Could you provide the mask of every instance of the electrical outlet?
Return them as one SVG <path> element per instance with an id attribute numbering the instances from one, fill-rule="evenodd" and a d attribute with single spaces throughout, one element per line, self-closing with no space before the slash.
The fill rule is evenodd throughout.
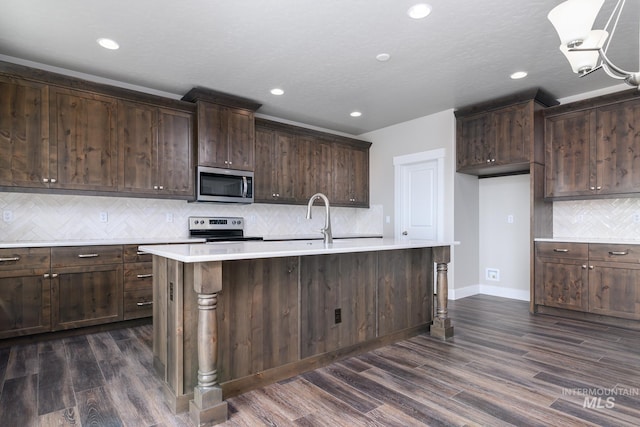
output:
<path id="1" fill-rule="evenodd" d="M 514 215 L 510 214 L 507 217 L 507 223 L 512 224 L 514 223 Z"/>
<path id="2" fill-rule="evenodd" d="M 487 268 L 486 271 L 486 280 L 497 281 L 501 280 L 500 279 L 500 270 L 496 268 Z"/>
<path id="3" fill-rule="evenodd" d="M 4 210 L 3 213 L 3 218 L 4 222 L 9 222 L 13 221 L 13 212 L 10 210 Z"/>
<path id="4" fill-rule="evenodd" d="M 173 213 L 166 213 L 166 222 L 168 223 L 172 223 L 174 222 L 174 218 Z"/>
<path id="5" fill-rule="evenodd" d="M 106 223 L 107 221 L 108 223 L 108 213 L 106 212 L 100 212 L 99 217 L 100 222 Z"/>
<path id="6" fill-rule="evenodd" d="M 334 324 L 338 324 L 341 323 L 341 310 L 340 308 L 336 308 L 334 312 Z"/>
<path id="7" fill-rule="evenodd" d="M 633 222 L 637 224 L 640 223 L 640 213 L 637 213 L 633 215 Z"/>

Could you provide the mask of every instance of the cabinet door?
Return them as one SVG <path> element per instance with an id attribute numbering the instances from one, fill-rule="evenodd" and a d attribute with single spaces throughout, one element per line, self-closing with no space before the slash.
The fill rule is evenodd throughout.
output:
<path id="1" fill-rule="evenodd" d="M 253 112 L 247 110 L 227 108 L 226 111 L 228 123 L 229 162 L 228 167 L 235 169 L 253 171 L 255 166 L 255 143 L 254 136 L 255 132 L 254 117 Z"/>
<path id="2" fill-rule="evenodd" d="M 541 258 L 537 258 L 536 263 L 536 304 L 540 304 L 553 307 L 579 311 L 587 311 L 588 307 L 588 277 L 586 260 Z"/>
<path id="3" fill-rule="evenodd" d="M 593 136 L 595 135 L 595 111 L 588 110 L 549 117 L 545 119 L 545 197 L 587 195 L 591 194 L 596 190 L 595 145 Z"/>
<path id="4" fill-rule="evenodd" d="M 484 113 L 457 119 L 457 132 L 456 155 L 457 169 L 462 169 L 490 164 L 492 159 L 495 159 L 494 145 L 490 139 L 491 117 L 489 113 Z"/>
<path id="5" fill-rule="evenodd" d="M 530 150 L 533 145 L 533 100 L 528 102 L 499 109 L 491 112 L 492 131 L 492 139 L 495 144 L 495 156 L 497 164 L 504 164 L 525 163 L 529 162 L 530 156 Z"/>
<path id="6" fill-rule="evenodd" d="M 116 120 L 117 104 L 116 99 L 91 93 L 51 87 L 50 91 L 51 159 L 51 187 L 80 190 L 113 191 L 117 190 L 117 149 Z"/>
<path id="7" fill-rule="evenodd" d="M 48 269 L 40 269 L 38 270 L 18 270 L 0 271 L 0 339 L 17 336 L 51 331 L 51 280 L 44 277 Z"/>
<path id="8" fill-rule="evenodd" d="M 157 112 L 154 107 L 138 103 L 119 101 L 118 106 L 118 139 L 120 156 L 119 177 L 118 187 L 120 191 L 138 193 L 155 193 L 153 187 L 155 182 L 154 171 L 157 156 L 156 133 Z"/>
<path id="9" fill-rule="evenodd" d="M 275 155 L 275 131 L 268 129 L 261 129 L 256 129 L 255 136 L 255 145 L 256 159 L 254 177 L 254 198 L 256 202 L 273 202 L 275 198 L 276 194 L 275 190 L 276 186 L 275 178 L 276 174 L 276 168 L 273 162 Z"/>
<path id="10" fill-rule="evenodd" d="M 0 186 L 41 187 L 48 185 L 42 181 L 49 176 L 49 121 L 48 88 L 44 85 L 0 76 Z"/>
<path id="11" fill-rule="evenodd" d="M 158 114 L 158 123 L 157 160 L 155 172 L 157 186 L 160 194 L 194 197 L 193 139 L 193 117 L 191 113 L 165 109 L 159 109 Z"/>
<path id="12" fill-rule="evenodd" d="M 71 267 L 55 269 L 56 278 L 52 279 L 52 330 L 62 330 L 123 320 L 123 265 L 102 265 Z"/>
<path id="13" fill-rule="evenodd" d="M 631 319 L 640 319 L 640 266 L 632 263 L 619 263 L 591 262 L 589 273 L 589 312 L 598 314 Z"/>
<path id="14" fill-rule="evenodd" d="M 335 144 L 332 146 L 333 168 L 333 191 L 330 200 L 333 204 L 345 206 L 368 206 L 369 198 L 369 188 L 368 151 L 342 144 Z"/>
<path id="15" fill-rule="evenodd" d="M 596 143 L 597 187 L 601 187 L 600 194 L 612 194 L 637 193 L 640 188 L 640 132 L 640 103 L 638 99 L 597 109 L 597 134 Z"/>
<path id="16" fill-rule="evenodd" d="M 299 156 L 298 152 L 297 141 L 294 135 L 284 132 L 276 132 L 275 137 L 275 141 L 276 147 L 274 161 L 272 166 L 275 170 L 276 179 L 275 184 L 277 199 L 283 202 L 296 202 L 295 194 L 296 195 L 295 189 L 301 177 L 298 170 L 298 160 Z"/>
<path id="17" fill-rule="evenodd" d="M 228 163 L 229 159 L 228 129 L 227 116 L 225 107 L 201 101 L 198 101 L 197 105 L 198 115 L 197 129 L 198 135 L 198 165 L 214 167 L 229 167 Z"/>
<path id="18" fill-rule="evenodd" d="M 299 178 L 296 188 L 296 199 L 305 204 L 313 194 L 320 192 L 332 198 L 332 185 L 333 171 L 332 147 L 330 143 L 319 138 L 315 138 L 310 136 L 298 136 L 297 143 L 299 156 L 298 161 Z"/>

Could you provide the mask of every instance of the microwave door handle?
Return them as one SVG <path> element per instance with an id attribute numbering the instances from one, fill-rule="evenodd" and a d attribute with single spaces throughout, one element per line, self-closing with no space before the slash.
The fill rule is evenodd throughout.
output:
<path id="1" fill-rule="evenodd" d="M 247 197 L 248 187 L 247 177 L 245 176 L 242 177 L 243 181 L 243 192 L 242 197 L 245 198 Z"/>

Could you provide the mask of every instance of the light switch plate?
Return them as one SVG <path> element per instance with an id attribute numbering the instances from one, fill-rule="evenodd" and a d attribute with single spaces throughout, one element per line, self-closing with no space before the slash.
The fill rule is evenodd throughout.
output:
<path id="1" fill-rule="evenodd" d="M 3 213 L 3 221 L 5 222 L 9 222 L 13 221 L 13 212 L 10 210 L 4 210 Z"/>

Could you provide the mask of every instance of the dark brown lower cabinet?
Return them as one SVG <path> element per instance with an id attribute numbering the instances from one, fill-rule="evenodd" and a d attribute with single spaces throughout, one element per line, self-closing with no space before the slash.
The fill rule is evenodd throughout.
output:
<path id="1" fill-rule="evenodd" d="M 615 244 L 568 243 L 553 242 L 536 242 L 535 282 L 535 303 L 540 306 L 557 308 L 617 318 L 632 319 L 640 319 L 640 246 Z"/>
<path id="2" fill-rule="evenodd" d="M 122 264 L 106 264 L 108 265 L 80 266 L 56 269 L 57 276 L 52 281 L 52 327 L 54 331 L 119 321 L 123 319 L 123 304 L 122 299 L 123 269 Z"/>
<path id="3" fill-rule="evenodd" d="M 51 326 L 51 284 L 49 272 L 50 268 L 50 253 L 49 248 L 17 248 L 13 249 L 0 249 L 0 339 L 49 331 Z"/>

